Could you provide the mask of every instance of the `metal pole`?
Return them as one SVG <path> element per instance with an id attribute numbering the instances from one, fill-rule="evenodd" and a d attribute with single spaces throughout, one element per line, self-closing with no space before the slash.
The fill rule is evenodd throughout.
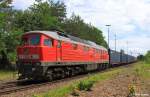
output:
<path id="1" fill-rule="evenodd" d="M 110 31 L 109 27 L 112 25 L 105 25 L 108 27 L 108 50 L 110 46 L 109 43 L 109 35 L 110 37 L 109 33 L 110 35 Z"/>
<path id="2" fill-rule="evenodd" d="M 128 40 L 127 42 L 127 56 L 128 54 Z M 128 55 L 127 57 L 127 63 L 128 61 Z"/>
<path id="3" fill-rule="evenodd" d="M 127 42 L 127 55 L 128 53 L 128 40 Z"/>
<path id="4" fill-rule="evenodd" d="M 115 52 L 116 50 L 116 39 L 117 41 L 116 36 L 116 32 L 115 35 Z"/>
<path id="5" fill-rule="evenodd" d="M 108 28 L 108 49 L 110 47 L 109 42 L 109 25 Z"/>
<path id="6" fill-rule="evenodd" d="M 109 63 L 108 63 L 110 67 L 110 52 L 109 39 L 109 27 L 112 25 L 106 25 L 107 28 L 108 26 L 108 49 L 109 59 Z"/>

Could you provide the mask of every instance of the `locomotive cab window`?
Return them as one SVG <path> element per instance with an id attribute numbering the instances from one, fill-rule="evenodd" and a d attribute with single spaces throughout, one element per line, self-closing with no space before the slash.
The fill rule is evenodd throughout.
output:
<path id="1" fill-rule="evenodd" d="M 40 35 L 35 35 L 31 36 L 29 41 L 30 43 L 30 45 L 38 45 L 40 42 Z"/>
<path id="2" fill-rule="evenodd" d="M 44 39 L 44 46 L 48 46 L 51 47 L 52 45 L 52 39 Z"/>
<path id="3" fill-rule="evenodd" d="M 33 45 L 33 46 L 41 44 L 40 43 L 40 35 L 28 35 L 22 38 L 22 45 Z"/>

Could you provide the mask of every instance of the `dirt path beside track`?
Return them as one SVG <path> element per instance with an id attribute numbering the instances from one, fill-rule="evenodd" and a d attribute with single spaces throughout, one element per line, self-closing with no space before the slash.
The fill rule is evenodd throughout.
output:
<path id="1" fill-rule="evenodd" d="M 76 92 L 80 95 L 77 97 L 150 97 L 150 80 L 145 80 L 140 77 L 135 73 L 133 68 L 129 66 L 126 70 L 123 71 L 125 72 L 119 73 L 118 74 L 118 75 L 111 79 L 107 80 L 106 81 L 97 83 L 93 86 L 91 91 L 78 91 Z M 69 97 L 73 97 L 75 96 L 69 95 Z"/>

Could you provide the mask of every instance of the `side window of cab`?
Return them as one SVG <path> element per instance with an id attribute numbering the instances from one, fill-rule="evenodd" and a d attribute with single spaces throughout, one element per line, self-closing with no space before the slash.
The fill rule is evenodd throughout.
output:
<path id="1" fill-rule="evenodd" d="M 47 46 L 52 47 L 52 39 L 44 39 L 44 46 Z"/>

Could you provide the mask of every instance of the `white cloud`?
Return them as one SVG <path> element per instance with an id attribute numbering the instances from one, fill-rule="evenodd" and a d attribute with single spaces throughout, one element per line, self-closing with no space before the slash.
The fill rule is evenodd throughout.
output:
<path id="1" fill-rule="evenodd" d="M 118 39 L 117 42 L 117 48 L 118 52 L 120 49 L 124 49 L 126 53 L 127 51 L 128 49 L 128 53 L 132 53 L 131 52 L 135 55 L 139 54 L 140 53 L 145 54 L 148 49 L 149 51 L 150 47 L 150 43 L 148 42 L 150 42 L 150 38 L 146 36 L 142 35 L 143 36 L 138 37 L 140 36 L 131 37 L 133 36 L 126 38 L 122 39 Z M 114 49 L 115 47 L 114 39 L 113 41 L 112 39 L 110 47 Z"/>
<path id="2" fill-rule="evenodd" d="M 118 36 L 119 37 L 121 37 L 121 39 L 119 38 L 119 49 L 124 48 L 126 47 L 122 47 L 125 45 L 126 41 L 129 41 L 131 46 L 130 49 L 142 49 L 138 52 L 144 53 L 146 50 L 150 49 L 150 31 L 150 26 L 149 28 L 150 22 L 150 4 L 149 0 L 93 0 L 65 0 L 67 7 L 68 17 L 70 16 L 72 12 L 81 16 L 87 23 L 91 23 L 101 29 L 105 32 L 104 34 L 107 38 L 107 30 L 105 26 L 107 24 L 111 24 L 111 33 L 117 32 Z M 111 41 L 113 37 L 113 35 L 111 35 Z"/>
<path id="3" fill-rule="evenodd" d="M 13 0 L 13 3 L 12 4 L 15 8 L 20 9 L 26 9 L 27 8 L 35 2 L 35 0 Z"/>

